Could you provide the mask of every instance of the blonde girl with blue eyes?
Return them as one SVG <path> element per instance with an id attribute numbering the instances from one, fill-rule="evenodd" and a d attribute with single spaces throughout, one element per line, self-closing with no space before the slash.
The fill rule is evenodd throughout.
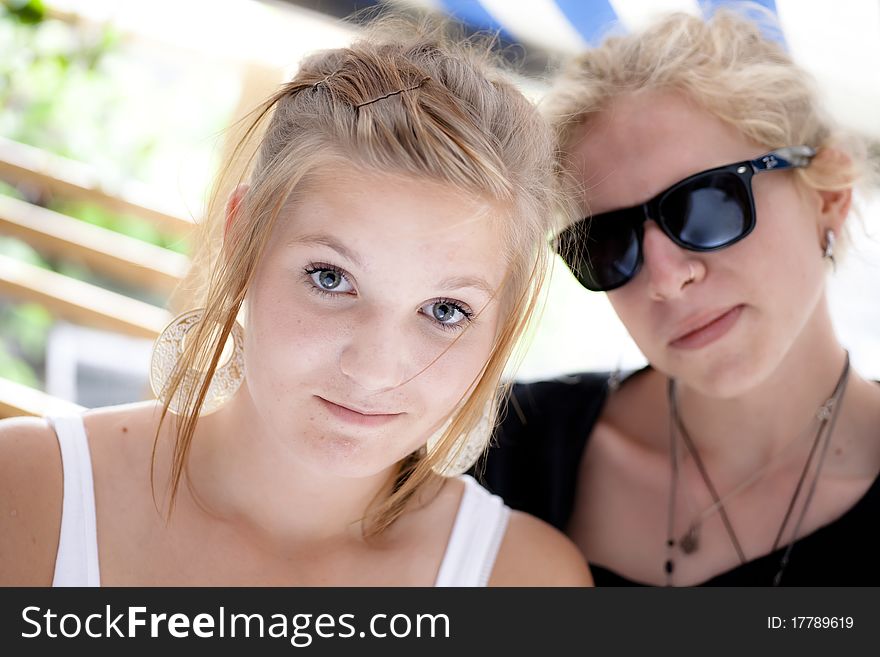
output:
<path id="1" fill-rule="evenodd" d="M 428 33 L 396 30 L 390 40 L 378 33 L 344 49 L 316 53 L 260 110 L 238 153 L 255 153 L 230 198 L 217 198 L 196 260 L 205 287 L 196 307 L 176 318 L 157 341 L 150 375 L 160 401 L 91 410 L 78 417 L 4 420 L 0 425 L 0 581 L 4 585 L 587 585 L 591 580 L 581 555 L 559 532 L 531 517 L 510 510 L 462 473 L 485 447 L 495 417 L 502 369 L 532 310 L 547 256 L 544 243 L 560 204 L 554 188 L 553 137 L 525 98 L 493 69 L 485 53 Z"/>

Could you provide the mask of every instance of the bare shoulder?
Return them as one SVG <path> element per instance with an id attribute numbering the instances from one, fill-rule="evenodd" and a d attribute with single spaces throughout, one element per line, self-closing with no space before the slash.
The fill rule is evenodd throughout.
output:
<path id="1" fill-rule="evenodd" d="M 668 422 L 666 379 L 661 373 L 653 369 L 646 369 L 631 376 L 622 383 L 618 389 L 610 393 L 597 425 L 613 428 L 615 432 L 634 443 L 639 443 L 653 449 L 657 441 L 666 437 L 665 433 Z"/>
<path id="2" fill-rule="evenodd" d="M 573 543 L 562 533 L 548 524 L 530 515 L 513 511 L 489 582 L 489 586 L 592 586 L 593 582 L 583 555 Z"/>
<path id="3" fill-rule="evenodd" d="M 23 417 L 0 420 L 0 586 L 49 586 L 52 582 L 60 532 L 63 500 L 63 468 L 58 441 L 54 430 L 45 419 Z M 91 410 L 83 414 L 95 483 L 111 474 L 124 481 L 135 464 L 148 457 L 152 443 L 146 439 L 154 425 L 154 402 Z"/>
<path id="4" fill-rule="evenodd" d="M 162 466 L 166 460 L 158 458 L 154 463 L 154 445 L 166 457 L 164 449 L 168 445 L 164 440 L 171 429 L 169 421 L 161 426 L 163 439 L 157 444 L 157 432 L 160 428 L 161 407 L 154 401 L 94 409 L 86 413 L 83 418 L 89 444 L 94 480 L 96 507 L 99 524 L 103 521 L 105 528 L 104 537 L 109 535 L 108 527 L 118 528 L 130 522 L 139 515 L 137 511 L 153 504 L 151 475 L 153 464 L 164 473 Z"/>
<path id="5" fill-rule="evenodd" d="M 104 461 L 114 461 L 106 466 L 112 466 L 114 470 L 125 467 L 126 462 L 142 459 L 150 453 L 159 423 L 160 408 L 155 400 L 115 406 L 99 408 L 88 411 L 83 417 L 92 457 L 96 469 L 100 469 Z"/>
<path id="6" fill-rule="evenodd" d="M 53 430 L 45 419 L 27 417 L 0 419 L 0 556 L 0 586 L 47 586 L 51 584 L 54 568 L 54 562 L 60 527 L 63 478 L 58 443 Z"/>

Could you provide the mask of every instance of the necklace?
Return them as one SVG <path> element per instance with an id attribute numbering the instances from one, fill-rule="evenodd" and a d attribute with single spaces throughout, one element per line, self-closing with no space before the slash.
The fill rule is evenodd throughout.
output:
<path id="1" fill-rule="evenodd" d="M 668 586 L 671 586 L 675 563 L 674 550 L 677 544 L 685 554 L 691 554 L 699 548 L 699 535 L 703 520 L 718 512 L 741 564 L 748 562 L 726 511 L 724 504 L 758 480 L 789 446 L 785 448 L 723 497 L 719 496 L 693 441 L 682 421 L 675 393 L 675 381 L 670 378 L 667 389 L 670 412 L 670 450 L 671 470 L 667 533 L 667 559 L 664 565 Z M 818 451 L 819 459 L 805 499 L 773 584 L 778 585 L 789 560 L 794 543 L 814 493 L 830 442 L 841 400 L 845 391 L 849 370 L 849 355 L 847 351 L 843 370 L 831 395 L 819 409 L 816 416 L 820 423 L 803 469 L 800 475 L 773 544 L 772 551 L 777 550 L 796 506 L 812 463 Z M 704 483 L 714 502 L 691 522 L 686 532 L 677 541 L 675 535 L 675 506 L 679 477 L 679 460 L 676 432 L 680 433 L 684 444 L 692 458 Z M 799 438 L 788 445 L 799 444 Z"/>
<path id="2" fill-rule="evenodd" d="M 728 502 L 760 479 L 772 466 L 778 462 L 797 445 L 799 445 L 804 436 L 809 435 L 809 430 L 815 421 L 821 422 L 830 417 L 832 400 L 828 399 L 816 412 L 810 423 L 795 440 L 790 441 L 784 448 L 775 454 L 764 464 L 729 492 L 718 498 L 717 493 L 713 493 L 713 503 L 699 513 L 691 522 L 687 530 L 678 540 L 678 545 L 685 554 L 691 554 L 697 551 L 700 545 L 699 540 L 702 523 L 722 509 L 724 504 Z M 683 423 L 677 403 L 677 397 L 673 394 L 671 406 L 675 414 L 676 427 L 681 434 L 689 453 L 693 458 L 708 489 L 712 492 L 714 488 L 694 443 Z M 735 548 L 739 544 L 735 542 Z"/>

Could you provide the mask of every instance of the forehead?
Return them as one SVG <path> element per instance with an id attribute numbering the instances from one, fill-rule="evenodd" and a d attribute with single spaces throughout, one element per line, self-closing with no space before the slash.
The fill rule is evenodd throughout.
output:
<path id="1" fill-rule="evenodd" d="M 679 92 L 671 91 L 653 91 L 629 94 L 618 97 L 583 126 L 570 152 L 572 165 L 590 211 L 594 213 L 640 203 L 687 176 L 706 169 L 754 157 L 761 147 L 747 139 L 732 126 L 698 105 Z"/>
<path id="2" fill-rule="evenodd" d="M 431 270 L 449 264 L 469 263 L 470 267 L 488 271 L 485 276 L 499 279 L 504 264 L 501 232 L 505 223 L 500 219 L 502 209 L 488 200 L 467 194 L 448 185 L 418 178 L 342 168 L 313 177 L 301 197 L 287 207 L 279 218 L 276 235 L 270 247 L 295 244 L 304 239 L 322 235 L 329 236 L 360 256 L 361 263 L 366 269 L 395 259 L 402 267 L 415 260 L 420 268 Z"/>

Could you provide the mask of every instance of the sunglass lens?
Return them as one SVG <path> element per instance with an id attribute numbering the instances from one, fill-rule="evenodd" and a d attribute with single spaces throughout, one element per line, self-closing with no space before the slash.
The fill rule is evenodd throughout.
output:
<path id="1" fill-rule="evenodd" d="M 613 289 L 626 283 L 639 270 L 640 250 L 636 224 L 629 215 L 632 209 L 596 215 L 570 227 L 559 236 L 557 249 L 560 255 L 582 285 L 591 290 L 600 291 Z"/>
<path id="2" fill-rule="evenodd" d="M 734 173 L 722 172 L 704 176 L 674 189 L 660 203 L 661 220 L 670 233 L 678 238 L 683 245 L 700 250 L 711 250 L 731 244 L 741 238 L 749 231 L 751 223 L 751 203 L 746 183 Z"/>

